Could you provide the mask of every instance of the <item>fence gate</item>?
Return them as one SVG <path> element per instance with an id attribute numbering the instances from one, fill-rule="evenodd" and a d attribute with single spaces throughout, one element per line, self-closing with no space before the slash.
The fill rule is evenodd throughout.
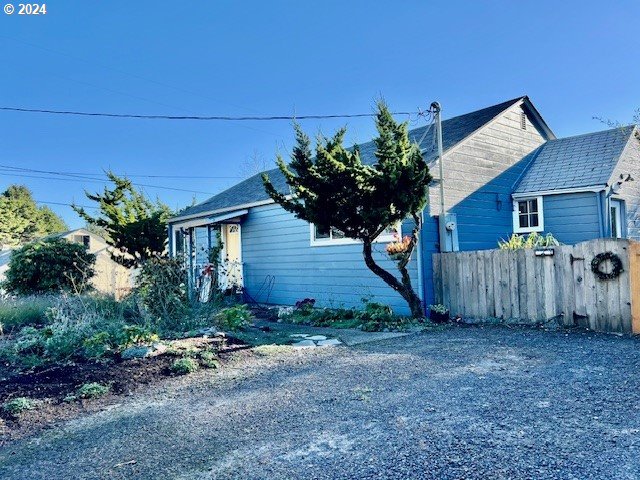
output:
<path id="1" fill-rule="evenodd" d="M 627 333 L 640 333 L 640 243 L 622 239 L 598 239 L 571 246 L 562 246 L 539 250 L 522 250 L 516 251 L 494 250 L 433 254 L 434 282 L 437 302 L 446 305 L 454 315 L 476 320 L 492 318 L 531 323 L 537 323 L 555 320 L 566 326 L 579 326 L 600 331 Z M 622 261 L 622 272 L 615 278 L 601 279 L 592 270 L 592 261 L 597 254 L 610 252 Z M 601 271 L 610 272 L 614 263 L 606 259 L 600 266 Z"/>

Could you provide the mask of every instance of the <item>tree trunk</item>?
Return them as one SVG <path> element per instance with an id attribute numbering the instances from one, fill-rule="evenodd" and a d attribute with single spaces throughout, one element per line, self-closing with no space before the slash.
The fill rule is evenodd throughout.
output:
<path id="1" fill-rule="evenodd" d="M 401 280 L 398 280 L 395 276 L 378 265 L 374 260 L 372 254 L 372 241 L 367 240 L 363 242 L 363 253 L 366 265 L 372 272 L 378 276 L 393 289 L 396 291 L 406 300 L 411 311 L 412 317 L 417 318 L 424 318 L 424 313 L 421 301 L 419 297 L 414 291 L 411 284 L 410 276 L 406 267 L 409 258 L 400 261 L 398 267 L 401 273 Z"/>

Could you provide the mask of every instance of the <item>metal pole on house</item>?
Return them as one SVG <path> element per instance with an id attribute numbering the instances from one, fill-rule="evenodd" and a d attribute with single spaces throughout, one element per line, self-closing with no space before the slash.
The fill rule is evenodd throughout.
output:
<path id="1" fill-rule="evenodd" d="M 442 125 L 441 116 L 441 106 L 438 102 L 434 102 L 430 105 L 434 112 L 437 138 L 436 136 L 438 152 L 440 205 L 439 221 L 438 225 L 440 249 L 440 253 L 447 251 L 446 240 L 445 219 L 446 215 L 444 193 L 443 153 Z M 444 303 L 444 273 L 443 262 L 441 258 L 440 264 L 441 292 L 440 303 Z"/>
<path id="2" fill-rule="evenodd" d="M 444 188 L 443 159 L 443 146 L 442 133 L 441 110 L 440 102 L 434 102 L 430 105 L 434 112 L 435 116 L 437 139 L 439 174 L 440 208 L 440 231 L 441 251 L 445 251 L 446 244 L 443 237 L 444 231 L 444 220 L 446 213 L 445 209 Z"/>

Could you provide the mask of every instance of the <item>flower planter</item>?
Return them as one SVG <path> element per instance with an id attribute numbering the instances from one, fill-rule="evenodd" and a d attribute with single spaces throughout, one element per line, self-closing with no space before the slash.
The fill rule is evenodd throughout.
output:
<path id="1" fill-rule="evenodd" d="M 434 310 L 430 310 L 430 314 L 429 316 L 430 320 L 434 323 L 445 323 L 449 321 L 450 319 L 449 312 L 450 314 L 449 310 L 448 310 L 443 313 L 438 312 Z"/>
<path id="2" fill-rule="evenodd" d="M 394 254 L 389 254 L 389 257 L 393 260 L 397 261 L 401 260 L 404 256 L 406 254 L 402 253 L 396 253 Z"/>

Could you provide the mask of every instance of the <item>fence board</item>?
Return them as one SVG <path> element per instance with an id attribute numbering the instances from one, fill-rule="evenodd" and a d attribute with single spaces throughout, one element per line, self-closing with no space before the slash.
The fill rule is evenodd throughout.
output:
<path id="1" fill-rule="evenodd" d="M 629 295 L 630 299 L 631 321 L 631 328 L 634 333 L 640 333 L 640 243 L 631 243 L 629 250 L 630 293 Z"/>
<path id="2" fill-rule="evenodd" d="M 512 313 L 510 295 L 509 259 L 508 252 L 502 251 L 499 256 L 500 260 L 500 273 L 502 290 L 501 293 L 501 300 L 503 312 L 503 318 L 508 319 L 513 318 Z"/>
<path id="3" fill-rule="evenodd" d="M 487 290 L 485 272 L 485 264 L 484 259 L 485 255 L 484 251 L 480 251 L 476 257 L 477 263 L 477 277 L 474 286 L 478 293 L 478 307 L 477 316 L 482 317 L 487 317 Z"/>
<path id="4" fill-rule="evenodd" d="M 505 320 L 514 319 L 529 322 L 544 322 L 554 319 L 567 326 L 578 325 L 596 330 L 628 333 L 635 331 L 640 332 L 640 244 L 626 240 L 599 239 L 572 246 L 553 247 L 553 256 L 536 256 L 534 250 L 506 251 L 498 250 L 434 254 L 434 278 L 437 301 L 448 306 L 453 314 L 459 314 L 466 318 L 479 319 L 494 317 Z M 602 281 L 591 270 L 591 261 L 596 254 L 611 251 L 622 259 L 624 271 L 618 278 Z"/>
<path id="5" fill-rule="evenodd" d="M 500 319 L 504 319 L 504 312 L 501 297 L 502 288 L 500 270 L 500 250 L 491 250 L 491 261 L 494 273 L 493 276 L 494 303 L 495 317 Z M 638 317 L 640 322 L 640 307 L 639 310 Z"/>

